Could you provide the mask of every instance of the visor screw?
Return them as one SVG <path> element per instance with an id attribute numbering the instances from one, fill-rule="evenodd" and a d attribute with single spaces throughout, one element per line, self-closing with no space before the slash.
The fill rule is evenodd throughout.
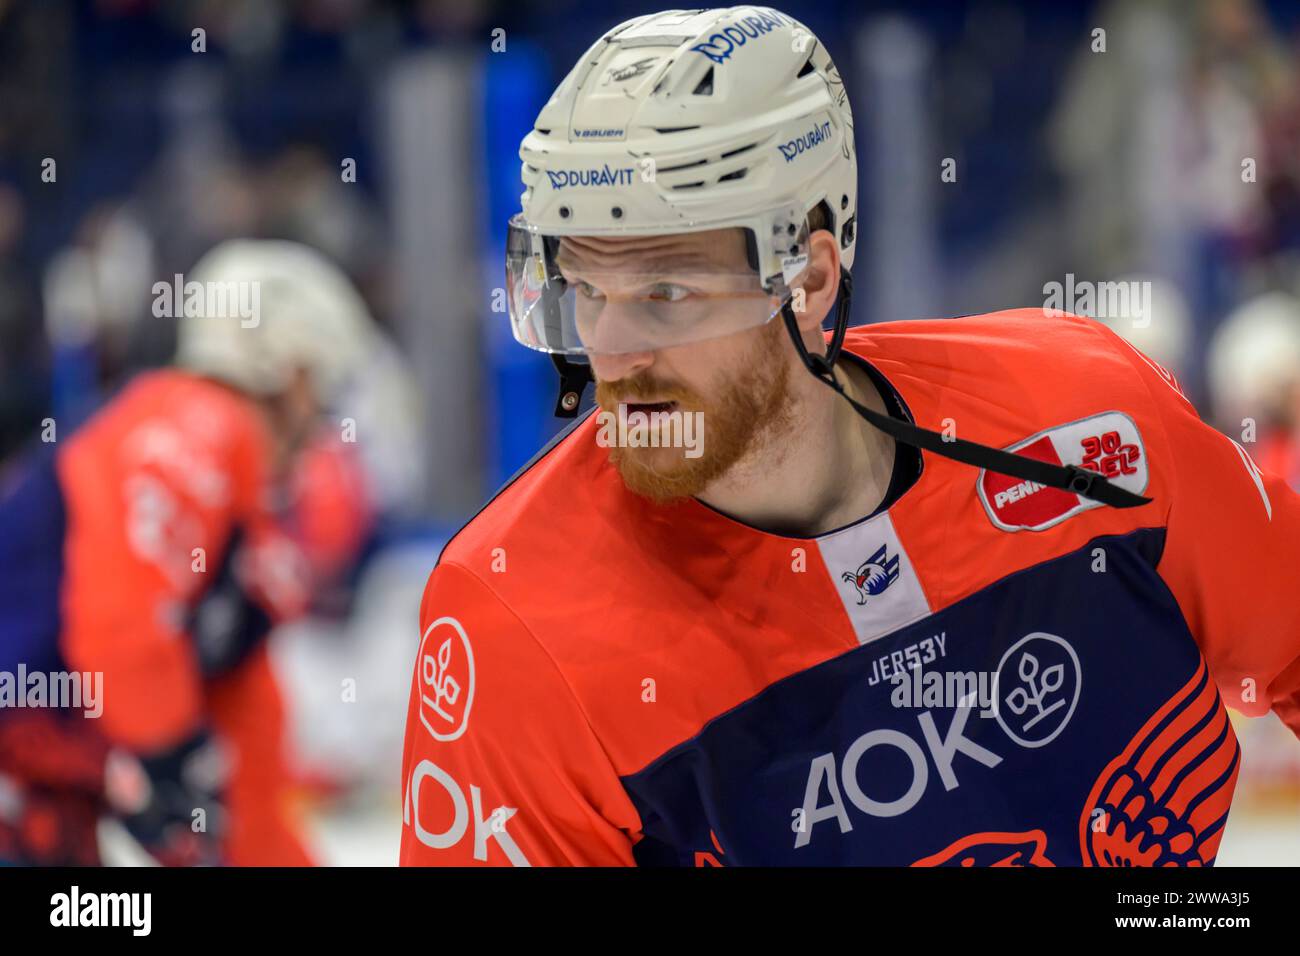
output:
<path id="1" fill-rule="evenodd" d="M 618 219 L 622 218 L 623 212 L 621 207 L 616 206 L 611 209 L 611 213 L 614 219 Z"/>
<path id="2" fill-rule="evenodd" d="M 577 406 L 579 401 L 578 396 L 575 392 L 570 391 L 565 393 L 561 400 L 561 406 L 566 411 L 573 411 Z"/>
<path id="3" fill-rule="evenodd" d="M 561 206 L 559 209 L 559 213 L 561 217 L 567 219 L 570 215 L 570 211 L 569 207 L 565 206 Z"/>

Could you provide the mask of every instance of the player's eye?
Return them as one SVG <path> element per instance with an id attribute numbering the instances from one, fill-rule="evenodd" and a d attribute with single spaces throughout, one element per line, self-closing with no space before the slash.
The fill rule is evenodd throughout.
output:
<path id="1" fill-rule="evenodd" d="M 678 302 L 690 296 L 692 291 L 682 286 L 671 283 L 657 283 L 650 288 L 649 298 L 660 301 L 671 302 Z"/>

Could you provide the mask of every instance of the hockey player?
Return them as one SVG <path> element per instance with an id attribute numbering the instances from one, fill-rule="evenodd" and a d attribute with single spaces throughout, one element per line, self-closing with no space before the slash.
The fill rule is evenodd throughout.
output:
<path id="1" fill-rule="evenodd" d="M 78 708 L 0 709 L 0 861 L 49 864 L 97 862 L 96 821 L 113 812 L 134 842 L 162 863 L 304 864 L 310 862 L 287 813 L 281 733 L 282 707 L 263 641 L 273 623 L 302 612 L 310 593 L 312 548 L 332 566 L 339 541 L 355 535 L 310 503 L 287 515 L 274 508 L 273 491 L 291 485 L 302 448 L 316 448 L 314 475 L 339 471 L 319 449 L 320 411 L 369 352 L 372 332 L 368 309 L 344 275 L 315 251 L 291 242 L 238 240 L 219 245 L 198 263 L 174 301 L 180 326 L 176 367 L 140 374 L 74 435 L 58 437 L 44 456 L 26 463 L 0 502 L 0 521 L 9 533 L 0 541 L 0 670 L 33 674 L 73 673 L 98 690 L 97 714 Z"/>
<path id="2" fill-rule="evenodd" d="M 402 863 L 436 865 L 1206 865 L 1215 861 L 1240 761 L 1224 703 L 1256 716 L 1272 710 L 1300 732 L 1300 612 L 1292 581 L 1300 556 L 1300 502 L 1229 439 L 1203 425 L 1170 376 L 1099 323 L 1036 309 L 846 329 L 855 243 L 856 171 L 850 104 L 827 51 L 799 22 L 766 7 L 654 14 L 624 23 L 596 42 L 561 84 L 522 143 L 523 205 L 507 236 L 507 289 L 515 338 L 557 358 L 561 413 L 573 413 L 590 374 L 599 405 L 529 463 L 444 549 L 424 594 L 404 756 Z"/>

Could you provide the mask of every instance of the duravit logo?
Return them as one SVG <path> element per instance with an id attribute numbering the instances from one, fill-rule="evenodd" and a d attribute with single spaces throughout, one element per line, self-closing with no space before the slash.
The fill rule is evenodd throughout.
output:
<path id="1" fill-rule="evenodd" d="M 769 9 L 743 18 L 733 25 L 711 35 L 705 42 L 692 46 L 691 50 L 707 57 L 712 61 L 719 64 L 725 63 L 734 51 L 742 47 L 751 39 L 756 39 L 793 21 Z"/>
<path id="2" fill-rule="evenodd" d="M 612 168 L 606 163 L 602 168 L 592 169 L 547 170 L 547 175 L 553 188 L 557 190 L 572 186 L 597 187 L 631 185 L 633 180 L 634 167 Z"/>
<path id="3" fill-rule="evenodd" d="M 791 162 L 798 156 L 815 148 L 831 139 L 831 124 L 828 120 L 814 126 L 806 133 L 778 146 L 786 162 Z"/>

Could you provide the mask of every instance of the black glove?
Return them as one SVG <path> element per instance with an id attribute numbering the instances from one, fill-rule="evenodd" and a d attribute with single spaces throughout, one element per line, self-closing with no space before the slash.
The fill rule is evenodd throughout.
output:
<path id="1" fill-rule="evenodd" d="M 204 730 L 173 749 L 145 757 L 118 749 L 110 752 L 106 766 L 106 792 L 110 807 L 139 846 L 163 866 L 195 866 L 220 864 L 220 850 L 226 827 L 226 814 L 221 800 L 229 770 L 223 748 Z"/>
<path id="2" fill-rule="evenodd" d="M 266 637 L 272 626 L 272 619 L 259 603 L 252 598 L 242 580 L 240 565 L 243 555 L 243 535 L 236 531 L 228 545 L 220 568 L 215 571 L 213 581 L 191 610 L 186 622 L 186 629 L 194 641 L 201 672 L 205 678 L 219 677 L 238 666 Z"/>

